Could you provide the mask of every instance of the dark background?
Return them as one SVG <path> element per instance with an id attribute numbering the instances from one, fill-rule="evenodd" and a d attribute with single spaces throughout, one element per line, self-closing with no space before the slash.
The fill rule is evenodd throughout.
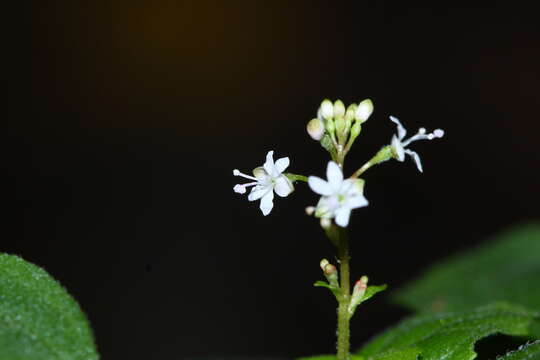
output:
<path id="1" fill-rule="evenodd" d="M 292 197 L 276 199 L 272 214 L 263 218 L 256 204 L 233 192 L 233 167 L 247 172 L 263 163 L 266 151 L 274 149 L 277 157 L 290 156 L 292 173 L 324 175 L 327 154 L 304 131 L 323 98 L 341 98 L 346 104 L 370 97 L 376 108 L 349 158 L 345 173 L 353 171 L 390 140 L 395 130 L 387 115 L 397 115 L 412 133 L 419 127 L 446 129 L 445 139 L 413 144 L 423 159 L 425 174 L 419 174 L 410 158 L 403 164 L 392 161 L 368 171 L 366 193 L 370 206 L 352 213 L 353 277 L 368 273 L 373 283 L 389 283 L 392 291 L 436 260 L 473 245 L 512 223 L 538 218 L 540 69 L 539 34 L 536 9 L 498 3 L 478 8 L 381 1 L 346 3 L 303 1 L 288 2 L 260 1 L 174 1 L 118 2 L 50 1 L 29 5 L 30 55 L 19 54 L 32 83 L 15 102 L 20 114 L 7 123 L 4 170 L 15 197 L 5 196 L 7 210 L 1 251 L 18 254 L 43 267 L 71 291 L 90 318 L 103 359 L 166 359 L 213 355 L 265 355 L 289 357 L 334 351 L 335 303 L 327 291 L 311 287 L 321 277 L 318 261 L 334 253 L 315 219 L 305 216 L 304 207 L 315 204 L 318 198 L 300 183 Z M 354 347 L 408 313 L 380 297 L 364 306 L 352 323 Z"/>

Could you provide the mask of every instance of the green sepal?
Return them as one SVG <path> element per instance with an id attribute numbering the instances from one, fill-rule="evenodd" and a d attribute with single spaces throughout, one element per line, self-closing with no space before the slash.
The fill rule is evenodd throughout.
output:
<path id="1" fill-rule="evenodd" d="M 325 133 L 323 137 L 320 141 L 321 146 L 326 150 L 334 157 L 336 153 L 336 150 L 333 144 L 331 137 L 328 133 Z"/>

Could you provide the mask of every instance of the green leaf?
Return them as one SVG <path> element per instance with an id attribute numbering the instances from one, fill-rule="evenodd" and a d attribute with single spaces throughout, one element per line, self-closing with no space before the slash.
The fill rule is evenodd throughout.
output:
<path id="1" fill-rule="evenodd" d="M 339 288 L 334 287 L 329 284 L 329 283 L 322 281 L 316 281 L 313 286 L 318 287 L 325 287 L 331 290 L 332 292 L 336 297 L 336 298 L 339 296 L 340 292 Z"/>
<path id="2" fill-rule="evenodd" d="M 502 303 L 497 303 L 465 312 L 441 313 L 422 315 L 405 320 L 396 326 L 378 336 L 365 345 L 358 353 L 369 360 L 382 360 L 415 359 L 420 355 L 423 360 L 469 360 L 475 358 L 474 346 L 475 342 L 487 336 L 498 333 L 514 336 L 528 336 L 530 326 L 535 322 L 540 321 L 540 313 L 528 310 L 521 306 Z"/>
<path id="3" fill-rule="evenodd" d="M 51 277 L 42 269 L 15 256 L 0 253 L 0 359 L 21 360 L 49 359 L 68 360 L 94 360 L 99 358 L 95 346 L 92 334 L 86 318 L 75 301 L 58 282 Z"/>
<path id="4" fill-rule="evenodd" d="M 503 356 L 497 358 L 497 360 L 540 360 L 540 339 L 538 341 L 522 346 L 518 349 L 510 352 Z"/>
<path id="5" fill-rule="evenodd" d="M 360 301 L 360 303 L 361 303 L 369 299 L 376 294 L 387 289 L 387 285 L 385 284 L 381 285 L 368 286 L 365 293 L 362 297 Z"/>
<path id="6" fill-rule="evenodd" d="M 478 306 L 496 301 L 504 301 L 520 304 L 533 309 L 540 309 L 540 224 L 536 223 L 514 228 L 496 237 L 477 249 L 455 256 L 434 266 L 416 281 L 395 293 L 393 297 L 394 302 L 401 304 L 421 312 L 432 311 L 457 311 L 471 309 Z"/>

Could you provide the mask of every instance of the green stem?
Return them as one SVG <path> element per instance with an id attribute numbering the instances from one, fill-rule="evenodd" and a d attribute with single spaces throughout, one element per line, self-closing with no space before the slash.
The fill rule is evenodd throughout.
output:
<path id="1" fill-rule="evenodd" d="M 293 182 L 299 181 L 308 182 L 308 178 L 305 176 L 296 174 L 288 173 L 283 174 L 290 180 Z"/>
<path id="2" fill-rule="evenodd" d="M 350 342 L 350 333 L 348 308 L 350 301 L 350 280 L 349 257 L 347 229 L 339 227 L 339 231 L 338 248 L 337 248 L 340 270 L 340 283 L 341 295 L 339 300 L 338 313 L 338 329 L 337 352 L 337 360 L 349 360 Z"/>
<path id="3" fill-rule="evenodd" d="M 349 360 L 350 342 L 350 328 L 349 324 L 350 318 L 348 308 L 351 300 L 350 289 L 350 278 L 349 257 L 348 238 L 347 229 L 334 225 L 325 230 L 332 243 L 336 246 L 340 272 L 340 281 L 339 296 L 337 296 L 338 304 L 337 360 Z"/>

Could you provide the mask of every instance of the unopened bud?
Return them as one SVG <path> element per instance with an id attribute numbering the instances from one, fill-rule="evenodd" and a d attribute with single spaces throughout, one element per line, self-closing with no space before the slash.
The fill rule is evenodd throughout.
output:
<path id="1" fill-rule="evenodd" d="M 324 268 L 324 272 L 325 274 L 331 276 L 329 275 L 337 274 L 337 270 L 335 266 L 331 264 L 326 264 Z"/>
<path id="2" fill-rule="evenodd" d="M 362 276 L 354 285 L 352 297 L 353 298 L 352 302 L 356 298 L 361 299 L 364 295 L 366 291 L 367 288 L 368 278 L 367 276 Z"/>
<path id="3" fill-rule="evenodd" d="M 353 103 L 354 104 L 349 105 L 345 114 L 345 119 L 348 121 L 353 122 L 351 121 L 355 119 L 356 108 L 357 110 L 357 105 Z"/>
<path id="4" fill-rule="evenodd" d="M 306 128 L 308 133 L 314 140 L 319 141 L 321 140 L 324 134 L 325 130 L 324 122 L 320 119 L 319 118 L 315 118 L 311 120 L 308 123 Z"/>
<path id="5" fill-rule="evenodd" d="M 334 102 L 333 109 L 333 116 L 336 117 L 341 117 L 345 115 L 345 108 L 344 104 L 341 100 L 337 100 Z"/>
<path id="6" fill-rule="evenodd" d="M 336 267 L 328 262 L 326 259 L 322 259 L 320 265 L 322 270 L 329 284 L 333 287 L 339 287 L 338 278 L 338 273 Z"/>
<path id="7" fill-rule="evenodd" d="M 351 130 L 351 137 L 353 140 L 360 134 L 361 130 L 361 124 L 360 122 L 356 122 L 352 125 Z"/>
<path id="8" fill-rule="evenodd" d="M 321 218 L 320 222 L 321 226 L 323 229 L 327 229 L 330 228 L 331 224 L 331 220 L 327 218 Z"/>
<path id="9" fill-rule="evenodd" d="M 333 105 L 331 101 L 327 99 L 325 99 L 321 104 L 320 108 L 322 117 L 327 120 L 332 118 L 334 114 L 334 110 Z"/>
<path id="10" fill-rule="evenodd" d="M 368 278 L 367 276 L 362 276 L 355 284 L 354 286 L 352 295 L 351 300 L 348 307 L 349 316 L 353 315 L 357 306 L 361 303 L 362 297 L 363 297 L 365 293 L 367 288 Z"/>
<path id="11" fill-rule="evenodd" d="M 326 130 L 327 130 L 329 134 L 334 134 L 335 130 L 335 123 L 333 119 L 331 118 L 326 120 Z"/>
<path id="12" fill-rule="evenodd" d="M 310 206 L 306 207 L 305 211 L 308 216 L 309 216 L 313 215 L 316 209 L 314 206 Z"/>
<path id="13" fill-rule="evenodd" d="M 346 127 L 346 123 L 344 117 L 340 116 L 335 118 L 334 123 L 335 121 L 335 128 L 337 137 L 340 144 L 343 144 L 344 140 Z"/>
<path id="14" fill-rule="evenodd" d="M 355 117 L 356 120 L 360 123 L 362 123 L 368 120 L 373 111 L 373 104 L 371 100 L 369 99 L 365 99 L 359 104 L 356 110 Z"/>
<path id="15" fill-rule="evenodd" d="M 320 262 L 320 267 L 323 272 L 325 268 L 325 266 L 329 264 L 329 261 L 326 259 L 322 259 Z"/>

